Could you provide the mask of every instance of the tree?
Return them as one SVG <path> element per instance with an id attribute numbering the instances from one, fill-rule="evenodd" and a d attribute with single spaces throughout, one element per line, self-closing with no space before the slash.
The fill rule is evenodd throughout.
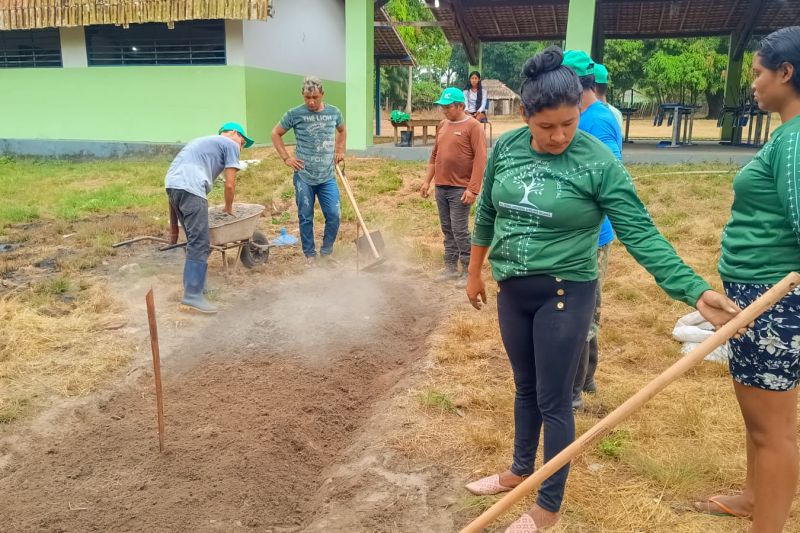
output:
<path id="1" fill-rule="evenodd" d="M 399 33 L 420 67 L 420 73 L 424 74 L 430 81 L 438 80 L 443 76 L 449 64 L 452 48 L 441 29 L 436 27 L 419 28 L 415 27 L 401 26 L 397 28 Z M 422 0 L 390 0 L 386 5 L 387 11 L 392 18 L 399 21 L 434 21 L 433 15 Z"/>
<path id="2" fill-rule="evenodd" d="M 611 99 L 618 102 L 624 99 L 624 93 L 633 89 L 642 78 L 642 65 L 644 61 L 645 44 L 640 40 L 608 40 L 605 45 L 604 64 L 610 73 L 609 90 Z"/>
<path id="3" fill-rule="evenodd" d="M 483 70 L 481 74 L 483 79 L 497 79 L 515 91 L 519 90 L 522 80 L 521 73 L 524 65 L 528 58 L 543 50 L 550 43 L 538 42 L 502 42 L 498 43 L 484 43 L 483 48 Z"/>

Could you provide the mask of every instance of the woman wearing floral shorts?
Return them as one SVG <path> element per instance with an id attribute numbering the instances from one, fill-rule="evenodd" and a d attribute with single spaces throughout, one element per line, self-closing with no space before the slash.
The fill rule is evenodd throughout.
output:
<path id="1" fill-rule="evenodd" d="M 791 271 L 800 271 L 800 26 L 778 30 L 762 40 L 753 59 L 754 95 L 761 110 L 780 114 L 782 123 L 756 157 L 738 173 L 733 184 L 735 195 L 731 217 L 723 233 L 719 270 L 728 296 L 743 309 Z M 747 457 L 747 475 L 742 493 L 725 496 L 715 496 L 694 505 L 703 512 L 752 518 L 751 533 L 778 533 L 789 530 L 786 526 L 798 479 L 797 420 L 797 386 L 800 381 L 800 290 L 795 290 L 757 320 L 743 337 L 731 340 L 730 369 L 746 429 Z"/>

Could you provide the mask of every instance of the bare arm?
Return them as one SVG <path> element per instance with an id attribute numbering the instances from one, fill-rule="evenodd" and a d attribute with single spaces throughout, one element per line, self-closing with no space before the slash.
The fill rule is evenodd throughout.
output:
<path id="1" fill-rule="evenodd" d="M 482 267 L 488 255 L 489 247 L 472 244 L 470 255 L 470 261 L 468 267 L 468 276 L 466 289 L 468 298 L 473 307 L 477 309 L 481 309 L 482 305 L 486 303 L 487 299 L 486 295 L 485 284 L 482 278 Z"/>
<path id="2" fill-rule="evenodd" d="M 287 150 L 282 138 L 287 132 L 279 123 L 273 128 L 271 137 L 273 146 L 285 164 L 296 171 L 302 170 L 304 167 L 304 162 L 290 155 Z"/>
<path id="3" fill-rule="evenodd" d="M 346 126 L 342 123 L 337 129 L 336 133 L 335 152 L 335 163 L 341 163 L 344 159 L 346 147 Z"/>
<path id="4" fill-rule="evenodd" d="M 430 187 L 435 175 L 435 165 L 432 163 L 428 163 L 426 177 L 420 192 L 423 198 L 428 198 L 429 194 Z"/>
<path id="5" fill-rule="evenodd" d="M 224 171 L 225 182 L 224 189 L 225 206 L 224 211 L 229 214 L 233 214 L 233 207 L 232 209 L 235 193 L 235 185 L 238 169 L 234 168 L 225 168 Z"/>

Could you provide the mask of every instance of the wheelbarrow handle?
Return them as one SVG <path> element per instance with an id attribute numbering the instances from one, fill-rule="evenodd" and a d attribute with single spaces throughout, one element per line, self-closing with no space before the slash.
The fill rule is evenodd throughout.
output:
<path id="1" fill-rule="evenodd" d="M 187 242 L 181 242 L 183 243 L 170 244 L 170 245 L 159 248 L 158 251 L 166 251 L 178 248 L 185 247 L 187 244 Z"/>

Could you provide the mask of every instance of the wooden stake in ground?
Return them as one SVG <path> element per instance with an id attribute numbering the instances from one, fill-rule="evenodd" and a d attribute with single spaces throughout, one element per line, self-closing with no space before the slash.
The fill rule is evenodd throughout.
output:
<path id="1" fill-rule="evenodd" d="M 539 486 L 548 478 L 572 460 L 589 444 L 608 432 L 640 408 L 648 401 L 668 385 L 704 359 L 707 355 L 730 339 L 741 329 L 745 328 L 792 290 L 800 284 L 800 274 L 792 272 L 759 298 L 728 323 L 687 354 L 573 442 L 510 492 L 463 529 L 460 533 L 477 533 L 489 525 L 512 506 Z"/>
<path id="2" fill-rule="evenodd" d="M 153 294 L 153 290 L 151 287 L 146 296 L 146 300 L 152 352 L 157 405 L 157 413 L 159 444 L 159 451 L 163 453 L 165 428 L 163 408 L 163 399 L 161 379 L 160 356 L 158 339 L 157 324 L 155 316 L 155 310 Z"/>

